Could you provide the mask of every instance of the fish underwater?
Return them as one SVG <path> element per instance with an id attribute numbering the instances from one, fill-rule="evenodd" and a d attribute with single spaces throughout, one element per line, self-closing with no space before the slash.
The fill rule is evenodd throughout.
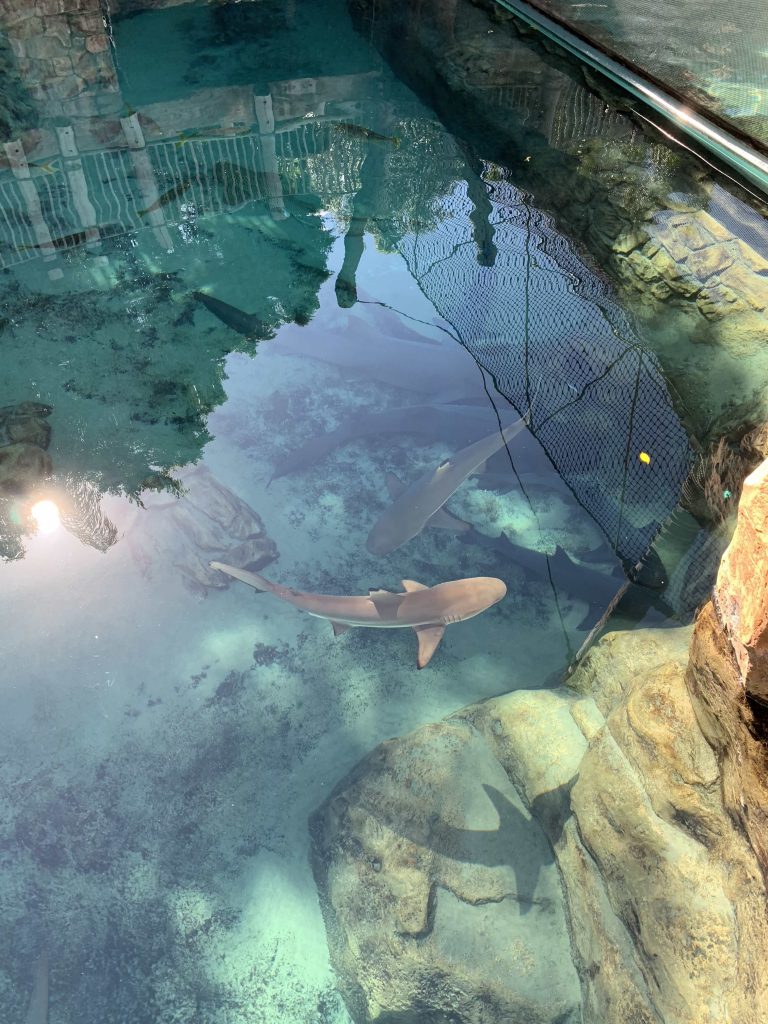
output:
<path id="1" fill-rule="evenodd" d="M 88 240 L 86 231 L 79 231 L 71 234 L 54 238 L 51 238 L 50 242 L 43 242 L 31 244 L 25 244 L 18 246 L 19 249 L 28 250 L 37 250 L 48 249 L 51 247 L 58 249 L 65 249 L 75 247 L 83 244 Z"/>
<path id="2" fill-rule="evenodd" d="M 380 589 L 371 589 L 367 596 L 340 596 L 316 594 L 300 591 L 274 583 L 255 573 L 214 561 L 209 565 L 262 592 L 268 592 L 315 617 L 330 620 L 335 636 L 353 627 L 390 628 L 414 628 L 418 639 L 417 668 L 422 669 L 429 663 L 443 636 L 446 626 L 474 617 L 500 601 L 506 595 L 506 586 L 499 578 L 479 577 L 448 581 L 429 587 L 412 580 L 402 580 L 403 594 Z"/>
<path id="3" fill-rule="evenodd" d="M 52 161 L 48 162 L 40 161 L 27 162 L 27 167 L 41 170 L 47 174 L 52 174 L 57 173 L 61 170 L 60 166 Z"/>
<path id="4" fill-rule="evenodd" d="M 479 439 L 498 423 L 498 411 L 485 397 L 484 401 L 398 407 L 372 412 L 365 408 L 351 414 L 334 429 L 308 438 L 300 446 L 276 458 L 270 482 L 311 468 L 338 448 L 370 438 L 377 440 L 395 435 L 407 435 L 428 443 L 442 442 L 451 447 L 461 447 Z M 551 461 L 533 435 L 528 430 L 517 442 L 513 453 L 503 450 L 490 457 L 483 471 L 478 473 L 478 488 L 505 493 L 524 485 L 525 489 L 540 489 L 549 494 L 556 492 L 572 501 L 572 491 L 554 470 Z"/>
<path id="5" fill-rule="evenodd" d="M 559 545 L 551 555 L 513 543 L 504 532 L 498 537 L 488 537 L 473 528 L 460 536 L 462 542 L 491 550 L 497 560 L 501 558 L 523 570 L 527 578 L 552 586 L 556 592 L 588 603 L 588 610 L 578 625 L 578 630 L 589 630 L 601 617 L 622 588 L 627 588 L 618 606 L 624 618 L 639 622 L 651 608 L 655 608 L 668 618 L 675 614 L 659 594 L 663 587 L 656 578 L 652 578 L 650 586 L 635 581 L 618 561 L 611 572 L 600 571 L 593 566 L 574 559 Z M 610 559 L 612 553 L 602 549 L 604 555 Z"/>
<path id="6" fill-rule="evenodd" d="M 312 467 L 336 449 L 364 438 L 378 438 L 399 434 L 416 435 L 428 441 L 443 441 L 458 445 L 467 444 L 488 432 L 495 417 L 495 410 L 486 405 L 437 404 L 395 408 L 373 413 L 366 409 L 349 416 L 337 428 L 307 439 L 301 446 L 279 458 L 275 464 L 272 480 Z"/>
<path id="7" fill-rule="evenodd" d="M 334 130 L 351 138 L 362 139 L 367 141 L 392 143 L 395 147 L 400 145 L 400 139 L 395 136 L 386 136 L 376 132 L 371 129 L 348 122 L 342 122 L 334 125 Z"/>
<path id="8" fill-rule="evenodd" d="M 256 315 L 247 313 L 213 296 L 200 291 L 195 291 L 192 296 L 202 303 L 207 309 L 227 326 L 250 340 L 265 340 L 275 337 L 275 331 Z"/>
<path id="9" fill-rule="evenodd" d="M 391 473 L 387 479 L 387 486 L 393 501 L 373 526 L 366 541 L 367 548 L 372 554 L 383 555 L 390 553 L 418 535 L 427 525 L 461 531 L 471 529 L 470 525 L 451 515 L 443 507 L 462 483 L 482 466 L 498 449 L 507 444 L 527 427 L 530 417 L 530 409 L 525 416 L 502 430 L 498 430 L 468 446 L 451 458 L 444 460 L 436 469 L 427 471 L 410 485 L 406 485 Z"/>
<path id="10" fill-rule="evenodd" d="M 467 398 L 487 398 L 484 380 L 473 357 L 457 341 L 448 343 L 406 340 L 379 332 L 362 318 L 349 316 L 349 326 L 330 332 L 316 330 L 290 323 L 282 326 L 274 353 L 315 359 L 335 366 L 342 372 L 409 391 L 432 395 L 441 403 Z M 230 328 L 247 337 L 258 337 L 258 327 L 264 323 L 257 317 L 202 292 L 195 292 L 193 296 L 203 302 L 209 310 Z"/>

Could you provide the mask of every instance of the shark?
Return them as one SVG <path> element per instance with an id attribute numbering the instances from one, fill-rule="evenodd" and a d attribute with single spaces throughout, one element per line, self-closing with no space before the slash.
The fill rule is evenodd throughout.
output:
<path id="1" fill-rule="evenodd" d="M 459 537 L 462 542 L 484 548 L 493 552 L 495 556 L 522 569 L 527 578 L 553 586 L 556 591 L 588 603 L 588 611 L 578 625 L 578 630 L 590 630 L 624 587 L 620 607 L 623 615 L 633 621 L 641 621 L 650 608 L 655 608 L 667 618 L 674 614 L 659 593 L 666 585 L 651 572 L 649 582 L 641 582 L 646 578 L 642 574 L 634 576 L 620 562 L 615 564 L 612 571 L 606 572 L 574 559 L 559 545 L 552 555 L 516 544 L 503 533 L 498 537 L 489 537 L 472 528 Z M 607 559 L 612 556 L 602 548 L 602 553 Z"/>
<path id="2" fill-rule="evenodd" d="M 443 507 L 463 482 L 471 475 L 477 472 L 496 451 L 526 429 L 530 418 L 530 409 L 526 415 L 502 430 L 498 430 L 466 447 L 453 457 L 443 461 L 433 470 L 428 471 L 408 486 L 393 474 L 389 474 L 386 483 L 393 501 L 373 526 L 366 541 L 367 550 L 378 555 L 389 554 L 416 536 L 427 526 L 464 531 L 470 529 L 470 525 L 447 512 Z"/>
<path id="3" fill-rule="evenodd" d="M 193 297 L 202 303 L 207 309 L 227 326 L 250 340 L 261 340 L 270 339 L 275 336 L 275 330 L 256 314 L 248 313 L 209 294 L 199 291 L 194 291 Z"/>
<path id="4" fill-rule="evenodd" d="M 456 341 L 442 342 L 427 338 L 415 340 L 415 332 L 407 330 L 399 337 L 378 329 L 362 317 L 350 316 L 348 325 L 331 330 L 311 325 L 288 323 L 283 325 L 272 349 L 272 354 L 309 358 L 333 365 L 348 376 L 375 381 L 407 391 L 438 396 L 440 401 L 449 402 L 464 398 L 486 398 L 484 379 L 473 356 Z M 197 291 L 192 295 L 226 326 L 249 339 L 273 337 L 275 333 L 261 318 L 203 292 Z"/>
<path id="5" fill-rule="evenodd" d="M 211 568 L 221 571 L 261 592 L 268 592 L 310 615 L 330 621 L 335 635 L 339 635 L 354 627 L 391 628 L 413 628 L 418 638 L 417 668 L 422 669 L 429 663 L 443 636 L 446 626 L 472 618 L 502 600 L 506 593 L 506 586 L 502 580 L 490 577 L 478 577 L 447 581 L 430 587 L 413 580 L 402 580 L 403 593 L 397 593 L 383 589 L 370 589 L 367 596 L 341 596 L 310 593 L 277 584 L 255 573 L 215 561 L 210 563 Z"/>
<path id="6" fill-rule="evenodd" d="M 495 412 L 487 406 L 444 404 L 401 407 L 375 412 L 365 409 L 348 417 L 335 429 L 309 438 L 298 448 L 281 456 L 276 462 L 272 476 L 273 480 L 312 467 L 336 449 L 368 437 L 379 438 L 397 434 L 415 435 L 431 441 L 450 441 L 457 444 L 466 444 L 477 439 L 488 431 Z"/>

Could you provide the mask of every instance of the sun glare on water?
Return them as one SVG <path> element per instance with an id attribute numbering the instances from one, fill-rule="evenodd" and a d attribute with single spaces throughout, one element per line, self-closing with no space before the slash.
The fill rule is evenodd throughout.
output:
<path id="1" fill-rule="evenodd" d="M 52 500 L 43 500 L 34 504 L 31 509 L 31 514 L 37 525 L 39 533 L 48 534 L 54 532 L 60 525 L 60 516 L 58 507 Z"/>

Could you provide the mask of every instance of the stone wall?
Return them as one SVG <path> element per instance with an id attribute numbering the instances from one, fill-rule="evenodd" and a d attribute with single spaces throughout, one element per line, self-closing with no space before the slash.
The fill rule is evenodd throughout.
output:
<path id="1" fill-rule="evenodd" d="M 0 26 L 6 35 L 15 57 L 19 74 L 42 116 L 69 118 L 111 112 L 119 103 L 117 80 L 100 0 L 39 0 L 21 5 L 15 0 L 0 0 Z"/>

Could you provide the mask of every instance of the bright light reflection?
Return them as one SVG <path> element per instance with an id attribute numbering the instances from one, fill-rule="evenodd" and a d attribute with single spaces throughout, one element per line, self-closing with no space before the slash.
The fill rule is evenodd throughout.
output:
<path id="1" fill-rule="evenodd" d="M 30 510 L 40 533 L 47 534 L 54 532 L 60 525 L 60 516 L 58 507 L 52 500 L 42 500 L 34 504 Z"/>

